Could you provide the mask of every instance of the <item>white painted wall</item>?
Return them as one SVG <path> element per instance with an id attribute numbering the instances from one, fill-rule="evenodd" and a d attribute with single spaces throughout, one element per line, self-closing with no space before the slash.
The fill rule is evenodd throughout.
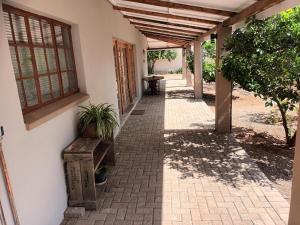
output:
<path id="1" fill-rule="evenodd" d="M 0 6 L 0 94 L 0 124 L 5 127 L 6 134 L 3 142 L 3 146 L 20 220 L 22 225 L 57 225 L 61 222 L 67 203 L 66 189 L 61 152 L 76 136 L 76 128 L 77 122 L 76 117 L 77 107 L 73 108 L 42 125 L 30 131 L 26 131 L 23 119 L 7 41 L 4 30 L 3 24 L 2 7 Z M 138 92 L 141 97 L 141 76 L 148 70 L 143 60 L 143 48 L 146 49 L 146 39 L 117 12 L 112 10 L 112 6 L 105 0 L 89 0 L 85 1 L 77 0 L 16 0 L 4 2 L 11 5 L 67 22 L 73 25 L 72 31 L 76 63 L 80 87 L 83 92 L 87 92 L 91 97 L 90 101 L 96 103 L 107 102 L 117 106 L 116 85 L 112 41 L 113 37 L 122 39 L 136 45 L 136 61 Z M 0 196 L 9 225 L 13 224 L 10 215 L 2 178 L 0 184 Z"/>
<path id="2" fill-rule="evenodd" d="M 170 62 L 169 61 L 165 59 L 163 60 L 159 60 L 155 63 L 155 67 L 154 69 L 155 73 L 161 74 L 168 73 L 168 72 L 177 70 L 180 68 L 182 68 L 182 49 L 180 48 L 178 49 L 173 49 L 177 52 L 177 56 L 176 59 Z"/>

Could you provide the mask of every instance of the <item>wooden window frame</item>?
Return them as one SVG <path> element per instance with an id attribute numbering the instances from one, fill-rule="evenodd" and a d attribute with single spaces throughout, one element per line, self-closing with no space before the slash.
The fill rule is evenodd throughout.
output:
<path id="1" fill-rule="evenodd" d="M 46 17 L 20 9 L 14 7 L 3 3 L 3 11 L 8 13 L 11 31 L 13 40 L 9 42 L 9 47 L 13 46 L 15 51 L 18 70 L 19 72 L 19 78 L 15 77 L 16 82 L 20 81 L 25 104 L 22 110 L 24 115 L 26 114 L 67 97 L 75 94 L 79 92 L 77 74 L 73 46 L 71 31 L 71 25 Z M 25 76 L 23 77 L 20 60 L 18 52 L 18 46 L 24 46 L 29 48 L 32 64 L 33 72 L 33 76 Z M 27 39 L 27 43 L 18 43 L 15 36 L 14 31 L 12 18 L 12 14 L 24 17 Z M 35 86 L 38 104 L 29 107 L 26 97 L 24 84 L 22 81 L 27 79 L 34 79 Z M 42 74 L 38 74 L 37 67 L 34 50 L 36 47 L 43 49 L 46 65 L 47 72 Z M 39 21 L 42 43 L 34 43 L 31 34 L 31 30 L 29 22 L 29 18 Z M 44 76 L 48 77 L 50 92 L 52 99 L 45 102 L 43 102 L 42 97 L 39 78 Z M 62 76 L 63 72 L 72 72 L 74 77 L 74 81 L 75 85 L 74 90 L 66 93 L 64 91 Z M 65 42 L 65 41 L 62 35 L 62 46 L 58 45 L 55 35 L 55 26 L 59 26 L 67 29 L 69 40 L 69 47 Z M 46 51 L 47 48 L 54 50 L 54 59 L 56 66 L 56 71 L 50 73 Z M 46 44 L 42 26 L 42 21 L 48 23 L 51 29 L 51 36 L 52 44 Z M 52 87 L 51 75 L 55 74 L 58 76 L 60 96 L 58 97 L 54 97 Z M 66 67 L 66 70 L 61 70 L 61 66 L 59 60 L 59 56 L 58 49 L 63 49 Z M 68 68 L 69 66 L 67 60 L 67 50 L 69 50 L 71 59 L 72 68 Z M 62 34 L 63 32 L 62 28 L 61 30 Z"/>

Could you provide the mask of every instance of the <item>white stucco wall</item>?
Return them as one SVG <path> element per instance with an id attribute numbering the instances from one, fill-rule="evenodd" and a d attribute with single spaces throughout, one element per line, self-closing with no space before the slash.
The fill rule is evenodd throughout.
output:
<path id="1" fill-rule="evenodd" d="M 180 49 L 173 49 L 177 52 L 177 56 L 176 59 L 170 62 L 169 61 L 165 59 L 163 60 L 159 60 L 155 63 L 155 67 L 154 69 L 155 73 L 163 74 L 164 73 L 168 73 L 168 72 L 177 70 L 182 67 L 182 49 L 178 48 Z"/>
<path id="2" fill-rule="evenodd" d="M 6 134 L 3 143 L 3 147 L 17 207 L 20 219 L 22 225 L 57 225 L 62 221 L 64 211 L 67 206 L 67 198 L 61 151 L 76 137 L 76 128 L 77 122 L 76 117 L 77 107 L 73 108 L 29 132 L 25 128 L 10 56 L 8 42 L 6 38 L 3 25 L 2 4 L 0 5 L 0 124 L 5 127 Z M 137 85 L 139 96 L 141 96 L 141 77 L 147 70 L 143 57 L 143 48 L 146 49 L 146 39 L 117 12 L 113 10 L 111 5 L 106 0 L 89 0 L 85 1 L 77 0 L 17 0 L 4 2 L 14 6 L 64 21 L 72 25 L 72 33 L 74 45 L 75 56 L 80 88 L 91 96 L 90 101 L 94 103 L 109 102 L 117 107 L 116 82 L 114 64 L 112 40 L 113 37 L 135 44 L 136 53 Z M 0 180 L 0 198 L 3 204 L 8 225 L 13 225 L 2 178 Z"/>

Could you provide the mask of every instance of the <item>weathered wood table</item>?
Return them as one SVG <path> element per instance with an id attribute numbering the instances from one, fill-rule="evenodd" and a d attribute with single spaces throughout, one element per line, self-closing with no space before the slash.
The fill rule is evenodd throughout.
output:
<path id="1" fill-rule="evenodd" d="M 151 76 L 143 77 L 142 79 L 147 82 L 148 82 L 148 83 L 150 90 L 151 95 L 155 95 L 159 94 L 159 90 L 160 80 L 164 79 L 164 77 L 163 76 L 159 76 L 153 75 L 155 76 Z"/>

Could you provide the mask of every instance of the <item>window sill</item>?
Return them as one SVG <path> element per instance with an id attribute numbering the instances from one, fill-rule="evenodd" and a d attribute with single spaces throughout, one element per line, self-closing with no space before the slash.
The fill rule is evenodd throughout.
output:
<path id="1" fill-rule="evenodd" d="M 27 130 L 30 130 L 39 126 L 64 112 L 73 107 L 88 99 L 89 99 L 89 95 L 81 93 L 77 93 L 53 103 L 48 105 L 29 113 L 24 115 L 24 120 L 26 127 Z"/>

